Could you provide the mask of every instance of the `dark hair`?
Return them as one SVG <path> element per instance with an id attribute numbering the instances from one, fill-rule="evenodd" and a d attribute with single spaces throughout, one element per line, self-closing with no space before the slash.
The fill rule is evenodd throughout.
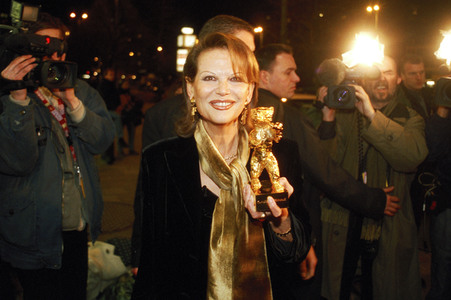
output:
<path id="1" fill-rule="evenodd" d="M 28 31 L 30 33 L 35 33 L 41 30 L 48 29 L 56 29 L 60 30 L 63 41 L 67 40 L 66 39 L 66 32 L 70 32 L 67 26 L 58 18 L 51 15 L 47 13 L 40 13 L 37 21 L 33 23 L 30 27 Z"/>
<path id="2" fill-rule="evenodd" d="M 410 54 L 407 54 L 401 58 L 399 66 L 399 74 L 403 73 L 405 65 L 409 63 L 412 64 L 424 64 L 422 57 L 416 54 L 408 53 Z"/>
<path id="3" fill-rule="evenodd" d="M 285 44 L 269 44 L 259 49 L 255 52 L 255 55 L 259 65 L 260 70 L 263 70 L 270 71 L 277 56 L 278 55 L 282 53 L 286 53 L 292 55 L 293 55 L 293 51 L 291 47 Z"/>
<path id="4" fill-rule="evenodd" d="M 242 30 L 250 33 L 254 35 L 253 27 L 247 22 L 239 18 L 233 16 L 227 15 L 217 15 L 206 22 L 201 29 L 199 33 L 199 39 L 203 39 L 206 36 L 212 33 L 218 32 L 228 34 L 234 34 L 238 31 Z"/>
<path id="5" fill-rule="evenodd" d="M 187 57 L 183 73 L 184 77 L 183 84 L 183 91 L 186 103 L 184 115 L 180 121 L 176 123 L 176 130 L 178 134 L 183 137 L 187 137 L 193 134 L 197 122 L 196 118 L 194 121 L 191 115 L 191 105 L 187 90 L 187 82 L 193 82 L 198 72 L 198 60 L 201 54 L 206 51 L 216 49 L 227 49 L 231 57 L 232 67 L 234 71 L 244 74 L 244 79 L 247 83 L 255 85 L 254 90 L 253 97 L 250 104 L 252 106 L 257 98 L 257 88 L 259 77 L 259 73 L 258 64 L 253 53 L 243 41 L 230 34 L 225 34 L 216 32 L 208 35 L 192 48 Z"/>

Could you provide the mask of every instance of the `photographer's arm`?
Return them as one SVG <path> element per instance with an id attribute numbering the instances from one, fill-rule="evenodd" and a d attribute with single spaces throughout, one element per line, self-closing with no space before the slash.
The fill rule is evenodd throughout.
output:
<path id="1" fill-rule="evenodd" d="M 74 112 L 68 107 L 67 111 L 71 121 L 69 125 L 73 128 L 76 135 L 88 150 L 91 153 L 96 154 L 104 152 L 113 141 L 115 133 L 114 124 L 106 108 L 105 103 L 98 92 L 87 83 L 81 80 L 78 80 L 75 88 L 75 96 L 81 103 L 76 106 Z M 84 115 L 78 123 L 73 114 L 77 113 L 78 109 L 84 110 Z"/>
<path id="2" fill-rule="evenodd" d="M 322 116 L 322 121 L 325 122 L 333 122 L 335 119 L 335 114 L 336 110 L 330 108 L 325 105 L 323 105 L 322 109 L 321 109 L 323 117 Z M 328 92 L 328 88 L 326 86 L 322 86 L 318 89 L 317 96 L 317 101 L 324 103 L 324 99 L 326 96 Z"/>
<path id="3" fill-rule="evenodd" d="M 324 146 L 328 149 L 332 149 L 333 140 L 336 134 L 335 127 L 335 120 L 336 110 L 328 107 L 324 104 L 324 99 L 327 95 L 329 89 L 325 86 L 323 86 L 318 89 L 317 96 L 317 101 L 323 104 L 321 109 L 322 115 L 322 120 L 318 128 L 318 134 L 321 140 L 323 144 L 327 144 Z"/>

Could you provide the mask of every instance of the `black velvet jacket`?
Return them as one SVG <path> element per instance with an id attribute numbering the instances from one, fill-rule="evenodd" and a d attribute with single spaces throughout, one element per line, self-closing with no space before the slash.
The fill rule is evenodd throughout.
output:
<path id="1" fill-rule="evenodd" d="M 152 145 L 143 152 L 139 188 L 142 192 L 142 245 L 138 276 L 133 290 L 133 299 L 206 299 L 207 257 L 203 254 L 207 246 L 202 236 L 202 217 L 201 200 L 203 196 L 201 187 L 198 154 L 194 138 L 172 138 Z M 288 245 L 288 251 L 280 251 L 283 247 L 279 247 L 281 240 L 277 239 L 268 224 L 265 228 L 269 264 L 273 289 L 283 289 L 277 282 L 285 282 L 284 278 L 298 263 L 304 259 L 310 247 L 310 227 L 308 221 L 308 215 L 300 198 L 302 186 L 302 177 L 296 143 L 282 140 L 279 144 L 274 145 L 274 153 L 278 160 L 282 176 L 286 177 L 295 189 L 290 201 L 294 242 Z"/>

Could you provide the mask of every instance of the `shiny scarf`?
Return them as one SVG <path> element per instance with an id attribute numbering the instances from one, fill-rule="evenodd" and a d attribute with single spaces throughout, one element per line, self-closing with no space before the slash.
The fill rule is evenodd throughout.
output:
<path id="1" fill-rule="evenodd" d="M 261 222 L 251 222 L 244 206 L 244 201 L 242 197 L 242 187 L 251 180 L 245 166 L 249 157 L 248 136 L 244 127 L 240 125 L 239 133 L 238 156 L 228 165 L 207 133 L 201 120 L 198 121 L 194 135 L 196 141 L 201 167 L 204 173 L 220 187 L 220 194 L 215 206 L 212 221 L 209 249 L 207 299 L 272 299 L 271 287 L 266 252 L 264 232 Z"/>

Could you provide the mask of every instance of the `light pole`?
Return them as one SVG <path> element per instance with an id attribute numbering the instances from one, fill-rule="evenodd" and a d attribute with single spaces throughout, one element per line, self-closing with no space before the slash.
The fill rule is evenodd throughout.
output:
<path id="1" fill-rule="evenodd" d="M 380 6 L 377 4 L 376 4 L 372 6 L 367 6 L 367 9 L 366 7 L 367 12 L 372 13 L 374 12 L 375 22 L 375 31 L 377 31 L 378 27 L 378 15 L 380 10 Z"/>

